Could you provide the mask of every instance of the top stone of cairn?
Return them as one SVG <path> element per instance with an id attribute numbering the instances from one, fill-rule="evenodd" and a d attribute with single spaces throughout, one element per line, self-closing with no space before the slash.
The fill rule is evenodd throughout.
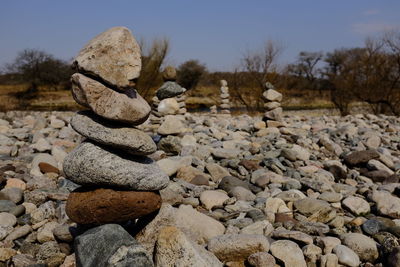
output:
<path id="1" fill-rule="evenodd" d="M 132 35 L 129 29 L 125 27 L 114 27 L 98 35 L 88 43 L 86 45 L 79 53 L 73 63 L 79 72 L 93 77 L 98 78 L 106 84 L 112 87 L 116 87 L 119 89 L 124 89 L 133 86 L 133 80 L 139 78 L 141 67 L 141 52 L 138 44 Z"/>

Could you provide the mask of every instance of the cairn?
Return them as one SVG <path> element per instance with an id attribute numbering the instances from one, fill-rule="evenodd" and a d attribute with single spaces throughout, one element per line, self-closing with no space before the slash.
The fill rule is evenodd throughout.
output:
<path id="1" fill-rule="evenodd" d="M 187 97 L 183 93 L 187 90 L 180 86 L 176 81 L 176 69 L 171 66 L 167 66 L 162 73 L 164 82 L 162 86 L 157 90 L 156 95 L 152 100 L 152 115 L 150 119 L 151 123 L 158 128 L 162 122 L 164 116 L 169 115 L 185 115 L 187 111 L 185 101 Z"/>
<path id="2" fill-rule="evenodd" d="M 229 89 L 227 85 L 227 81 L 225 80 L 221 80 L 220 82 L 221 86 L 220 91 L 221 92 L 220 96 L 221 102 L 220 107 L 222 115 L 223 114 L 230 114 L 230 102 L 229 97 L 230 99 L 229 90 Z"/>
<path id="3" fill-rule="evenodd" d="M 66 157 L 63 166 L 65 177 L 82 186 L 70 194 L 66 206 L 66 211 L 70 219 L 80 224 L 87 224 L 94 225 L 125 222 L 136 219 L 160 209 L 161 203 L 161 198 L 158 191 L 166 187 L 169 181 L 168 176 L 162 172 L 156 163 L 146 156 L 156 151 L 156 145 L 150 136 L 134 127 L 145 122 L 149 115 L 151 108 L 133 87 L 134 81 L 139 77 L 141 66 L 141 55 L 139 46 L 129 30 L 124 27 L 116 27 L 108 30 L 95 37 L 83 48 L 75 59 L 73 64 L 78 73 L 72 74 L 72 93 L 76 102 L 90 109 L 79 112 L 72 117 L 71 122 L 73 129 L 87 138 Z"/>
<path id="4" fill-rule="evenodd" d="M 275 90 L 274 86 L 270 83 L 268 81 L 265 85 L 266 89 L 263 93 L 263 97 L 265 100 L 264 106 L 265 112 L 263 118 L 264 121 L 266 121 L 268 127 L 278 127 L 283 125 L 282 120 L 283 114 L 281 104 L 282 98 L 282 94 Z"/>

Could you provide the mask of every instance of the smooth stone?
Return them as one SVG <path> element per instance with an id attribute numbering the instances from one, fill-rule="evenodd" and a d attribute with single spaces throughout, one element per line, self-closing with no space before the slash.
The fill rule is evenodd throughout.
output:
<path id="1" fill-rule="evenodd" d="M 83 266 L 87 267 L 92 266 L 103 266 L 107 267 L 118 266 L 130 266 L 147 267 L 154 266 L 150 259 L 146 255 L 144 248 L 127 232 L 119 225 L 115 224 L 108 224 L 96 227 L 91 229 L 80 235 L 76 238 L 74 243 L 77 266 Z"/>
<path id="2" fill-rule="evenodd" d="M 122 191 L 110 189 L 99 188 L 94 190 L 89 188 L 82 188 L 82 187 L 70 193 L 67 201 L 66 212 L 70 219 L 80 224 L 103 224 L 117 222 L 124 222 L 129 220 L 133 220 L 151 213 L 157 210 L 161 207 L 161 199 L 160 195 L 154 192 L 134 191 Z"/>
<path id="3" fill-rule="evenodd" d="M 367 201 L 361 198 L 352 196 L 350 196 L 348 197 L 342 201 L 342 205 L 348 209 L 354 214 L 357 215 L 366 214 L 370 212 L 370 207 Z"/>
<path id="4" fill-rule="evenodd" d="M 180 230 L 176 227 L 172 226 L 168 226 L 161 229 L 157 241 L 156 245 L 155 262 L 156 266 L 187 266 L 210 267 L 208 266 L 222 267 L 223 265 L 216 256 L 191 240 Z"/>
<path id="5" fill-rule="evenodd" d="M 253 254 L 248 257 L 248 261 L 251 266 L 258 267 L 276 267 L 276 262 L 274 257 L 270 254 L 266 252 L 258 252 Z"/>
<path id="6" fill-rule="evenodd" d="M 377 259 L 379 255 L 378 251 L 377 246 L 374 240 L 362 234 L 356 233 L 348 233 L 350 234 L 345 234 L 339 237 L 342 241 L 343 245 L 345 245 L 355 252 L 359 257 L 361 261 L 368 261 L 373 262 Z"/>
<path id="7" fill-rule="evenodd" d="M 83 49 L 81 49 L 78 55 L 74 60 L 73 65 L 77 68 L 79 72 L 96 76 L 108 84 L 115 86 L 119 88 L 124 88 L 130 86 L 132 80 L 139 77 L 141 69 L 141 54 L 140 47 L 129 29 L 125 27 L 113 27 L 95 37 L 87 43 Z"/>
<path id="8" fill-rule="evenodd" d="M 346 246 L 342 245 L 337 245 L 333 250 L 333 252 L 337 255 L 339 263 L 342 264 L 347 265 L 345 266 L 355 267 L 359 266 L 360 262 L 360 260 L 357 254 L 352 250 Z"/>
<path id="9" fill-rule="evenodd" d="M 264 90 L 263 96 L 266 100 L 271 101 L 281 102 L 282 100 L 282 94 L 277 91 L 273 89 L 269 89 L 265 91 Z"/>
<path id="10" fill-rule="evenodd" d="M 9 226 L 14 226 L 17 222 L 17 218 L 12 214 L 5 212 L 1 212 L 0 215 L 0 226 L 6 227 Z"/>
<path id="11" fill-rule="evenodd" d="M 352 166 L 354 166 L 366 163 L 370 160 L 379 158 L 379 153 L 374 150 L 364 150 L 362 151 L 356 151 L 349 154 L 344 157 L 344 161 L 347 165 Z"/>
<path id="12" fill-rule="evenodd" d="M 294 202 L 294 204 L 295 208 L 301 213 L 307 216 L 311 215 L 317 212 L 322 209 L 330 207 L 329 203 L 325 201 L 311 198 L 305 198 Z"/>
<path id="13" fill-rule="evenodd" d="M 157 110 L 160 114 L 165 115 L 172 115 L 177 114 L 177 113 L 179 110 L 179 103 L 173 98 L 166 98 L 162 100 L 161 100 L 157 108 Z"/>
<path id="14" fill-rule="evenodd" d="M 98 143 L 120 149 L 134 155 L 146 155 L 154 153 L 157 148 L 151 137 L 142 131 L 134 128 L 126 127 L 105 120 L 88 111 L 82 111 L 75 114 L 71 119 L 71 127 L 80 134 Z"/>
<path id="15" fill-rule="evenodd" d="M 307 244 L 312 244 L 313 242 L 313 238 L 309 235 L 306 234 L 299 231 L 292 231 L 284 229 L 277 229 L 271 233 L 273 238 L 282 239 L 292 239 L 292 240 L 301 242 Z"/>
<path id="16" fill-rule="evenodd" d="M 150 113 L 151 108 L 147 102 L 133 89 L 129 89 L 129 97 L 127 94 L 119 92 L 109 88 L 98 82 L 79 73 L 74 73 L 71 78 L 72 86 L 72 93 L 74 98 L 77 103 L 89 108 L 98 115 L 104 118 L 124 123 L 136 125 L 141 124 L 146 121 Z"/>
<path id="17" fill-rule="evenodd" d="M 160 135 L 173 135 L 178 134 L 183 132 L 184 128 L 184 126 L 181 120 L 181 119 L 176 116 L 172 115 L 167 115 L 165 118 L 164 122 L 161 124 L 157 131 Z"/>
<path id="18" fill-rule="evenodd" d="M 7 236 L 5 240 L 8 241 L 12 241 L 25 236 L 32 232 L 32 227 L 28 225 L 23 225 L 23 226 L 16 228 Z"/>
<path id="19" fill-rule="evenodd" d="M 180 85 L 173 81 L 167 81 L 157 90 L 156 95 L 160 101 L 161 101 L 167 98 L 171 98 L 179 95 L 185 92 L 187 90 L 186 89 L 180 86 Z"/>
<path id="20" fill-rule="evenodd" d="M 37 241 L 41 242 L 39 243 L 44 243 L 50 241 L 54 241 L 55 239 L 54 234 L 53 236 L 53 231 L 59 224 L 56 222 L 52 221 L 47 223 L 42 227 L 38 229 L 37 234 Z"/>
<path id="21" fill-rule="evenodd" d="M 77 184 L 84 185 L 113 186 L 135 190 L 151 191 L 158 190 L 166 187 L 169 181 L 168 175 L 164 174 L 155 162 L 149 158 L 145 157 L 136 157 L 124 155 L 118 155 L 114 152 L 104 148 L 95 145 L 89 142 L 84 142 L 71 152 L 65 159 L 63 166 L 66 177 Z"/>
<path id="22" fill-rule="evenodd" d="M 5 200 L 10 200 L 16 204 L 21 202 L 23 199 L 23 190 L 22 190 L 19 188 L 13 187 L 9 187 L 11 188 L 4 188 L 4 189 L 0 191 L 0 199 Z"/>
<path id="23" fill-rule="evenodd" d="M 207 191 L 203 191 L 200 195 L 200 199 L 201 203 L 205 206 L 206 209 L 210 210 L 215 206 L 221 206 L 229 197 L 225 192 L 210 190 L 205 190 Z"/>
<path id="24" fill-rule="evenodd" d="M 233 176 L 226 176 L 219 182 L 218 187 L 218 188 L 223 190 L 227 192 L 227 193 L 231 191 L 234 188 L 238 186 L 245 187 L 243 188 L 250 189 L 249 184 L 244 181 L 237 178 Z"/>
<path id="25" fill-rule="evenodd" d="M 175 81 L 177 77 L 177 72 L 175 68 L 176 67 L 170 66 L 166 66 L 163 71 L 162 74 L 164 81 Z"/>
<path id="26" fill-rule="evenodd" d="M 0 212 L 8 212 L 15 207 L 16 207 L 16 205 L 13 201 L 9 200 L 0 200 Z"/>
<path id="27" fill-rule="evenodd" d="M 270 247 L 271 254 L 275 257 L 284 262 L 285 266 L 287 266 L 306 267 L 307 265 L 303 255 L 303 252 L 295 242 L 287 240 L 280 240 L 272 243 Z"/>
<path id="28" fill-rule="evenodd" d="M 179 156 L 174 156 L 176 157 L 171 157 L 162 159 L 158 161 L 157 160 L 157 164 L 161 170 L 169 176 L 170 176 L 174 175 L 177 171 L 183 167 L 192 165 L 192 157 L 190 156 L 183 157 Z"/>
<path id="29" fill-rule="evenodd" d="M 71 230 L 69 225 L 65 224 L 60 224 L 54 228 L 53 233 L 57 240 L 59 240 L 65 242 L 72 242 L 74 238 L 72 235 Z"/>
<path id="30" fill-rule="evenodd" d="M 34 154 L 34 155 L 33 159 L 31 163 L 31 167 L 30 174 L 34 176 L 41 176 L 43 175 L 41 171 L 40 172 L 39 164 L 42 163 L 46 163 L 53 166 L 58 166 L 58 164 L 56 160 L 52 155 L 44 153 L 37 153 L 39 154 Z"/>
<path id="31" fill-rule="evenodd" d="M 258 252 L 268 252 L 270 246 L 267 238 L 261 235 L 234 234 L 217 236 L 208 241 L 208 250 L 218 257 L 217 258 L 223 262 L 243 262 L 251 255 Z"/>
<path id="32" fill-rule="evenodd" d="M 377 209 L 380 214 L 388 216 L 392 218 L 399 219 L 400 217 L 400 198 L 394 196 L 388 192 L 386 191 L 373 190 L 372 195 L 372 200 L 377 203 L 376 204 Z"/>
<path id="33" fill-rule="evenodd" d="M 208 172 L 210 173 L 211 177 L 214 182 L 219 182 L 225 177 L 230 176 L 230 175 L 229 171 L 225 168 L 216 163 L 208 163 L 205 167 Z"/>

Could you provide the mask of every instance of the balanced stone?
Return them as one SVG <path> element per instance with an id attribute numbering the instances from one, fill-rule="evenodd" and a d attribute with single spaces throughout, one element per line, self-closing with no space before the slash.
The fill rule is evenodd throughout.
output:
<path id="1" fill-rule="evenodd" d="M 164 70 L 162 74 L 164 81 L 174 81 L 176 80 L 177 72 L 176 74 L 176 69 L 172 66 L 167 66 Z"/>
<path id="2" fill-rule="evenodd" d="M 74 221 L 81 224 L 100 224 L 116 222 L 124 222 L 129 220 L 133 220 L 140 217 L 151 213 L 157 210 L 161 207 L 161 199 L 160 195 L 154 192 L 136 191 L 125 191 L 101 188 L 93 190 L 83 188 L 79 188 L 70 194 L 67 202 L 66 209 L 67 215 Z"/>
<path id="3" fill-rule="evenodd" d="M 95 145 L 90 142 L 83 142 L 66 157 L 63 165 L 65 174 L 67 178 L 78 184 L 85 185 L 112 186 L 136 190 L 152 191 L 162 189 L 166 187 L 169 181 L 169 177 L 164 173 L 161 170 L 155 162 L 149 158 L 143 156 L 139 157 L 130 156 L 105 148 Z"/>
<path id="4" fill-rule="evenodd" d="M 72 90 L 73 96 L 77 103 L 90 108 L 97 114 L 105 118 L 131 124 L 141 124 L 148 118 L 151 108 L 145 100 L 134 90 L 130 90 L 128 94 L 121 93 L 107 87 L 101 83 L 76 72 L 71 78 L 72 84 Z"/>
<path id="5" fill-rule="evenodd" d="M 77 68 L 79 72 L 99 78 L 107 84 L 113 86 L 120 88 L 125 88 L 130 86 L 132 81 L 133 80 L 139 77 L 141 66 L 141 53 L 140 48 L 130 31 L 130 30 L 124 27 L 114 27 L 100 34 L 93 39 L 80 51 L 73 64 Z"/>
<path id="6" fill-rule="evenodd" d="M 71 124 L 72 128 L 82 135 L 98 143 L 120 149 L 134 155 L 146 155 L 154 153 L 157 149 L 156 145 L 150 136 L 139 130 L 134 128 L 122 127 L 112 122 L 107 121 L 89 111 L 84 111 L 76 113 L 71 119 Z"/>
<path id="7" fill-rule="evenodd" d="M 157 90 L 156 95 L 160 101 L 166 98 L 169 98 L 177 96 L 185 92 L 187 90 L 175 82 L 171 81 L 167 81 Z"/>
<path id="8" fill-rule="evenodd" d="M 146 255 L 144 248 L 126 231 L 119 225 L 115 224 L 107 224 L 89 230 L 77 237 L 74 244 L 76 257 L 77 266 L 89 267 L 90 266 L 102 266 L 106 267 L 117 266 L 121 267 L 124 266 L 149 267 L 155 266 Z"/>

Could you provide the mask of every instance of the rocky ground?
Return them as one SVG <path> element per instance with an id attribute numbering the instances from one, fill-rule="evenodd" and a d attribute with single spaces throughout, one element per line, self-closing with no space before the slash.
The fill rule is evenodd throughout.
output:
<path id="1" fill-rule="evenodd" d="M 130 257 L 136 257 L 138 262 L 147 256 L 158 266 L 400 266 L 400 191 L 399 176 L 400 118 L 384 116 L 362 115 L 342 117 L 322 116 L 318 117 L 286 116 L 282 128 L 266 128 L 262 120 L 244 115 L 237 117 L 203 114 L 188 114 L 184 116 L 168 116 L 158 130 L 148 124 L 141 125 L 142 129 L 151 133 L 158 146 L 158 151 L 151 156 L 170 177 L 170 184 L 160 192 L 163 202 L 161 210 L 142 220 L 121 225 L 110 224 L 87 231 L 91 227 L 78 225 L 69 220 L 65 212 L 65 203 L 68 195 L 79 186 L 64 178 L 62 169 L 63 159 L 83 139 L 68 125 L 72 112 L 7 112 L 0 115 L 0 266 L 73 266 L 75 261 L 112 250 L 126 256 L 128 252 L 124 251 L 128 244 L 138 248 L 134 254 L 130 249 Z M 92 241 L 94 235 L 107 236 L 114 241 L 103 245 L 101 240 Z M 119 258 L 112 257 L 106 266 L 118 266 Z M 136 238 L 132 240 L 121 231 L 121 226 Z M 139 266 L 151 266 L 146 262 Z"/>

